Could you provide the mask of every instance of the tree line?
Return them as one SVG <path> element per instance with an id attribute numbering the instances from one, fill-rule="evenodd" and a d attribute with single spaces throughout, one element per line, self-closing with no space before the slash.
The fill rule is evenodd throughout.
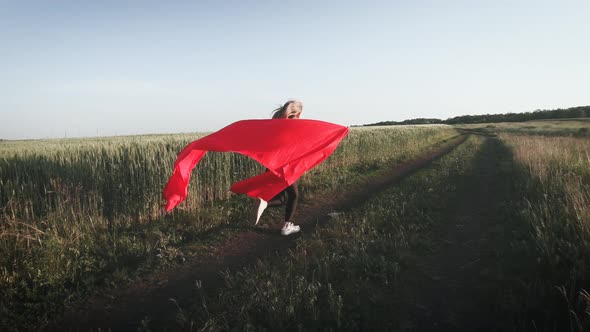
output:
<path id="1" fill-rule="evenodd" d="M 565 109 L 543 110 L 536 110 L 532 112 L 495 114 L 473 115 L 466 115 L 450 118 L 445 120 L 433 118 L 419 118 L 401 121 L 385 121 L 369 124 L 361 125 L 364 126 L 376 126 L 399 125 L 422 124 L 461 124 L 484 123 L 509 122 L 521 122 L 534 120 L 553 119 L 578 118 L 583 118 L 590 117 L 590 106 L 579 106 Z"/>

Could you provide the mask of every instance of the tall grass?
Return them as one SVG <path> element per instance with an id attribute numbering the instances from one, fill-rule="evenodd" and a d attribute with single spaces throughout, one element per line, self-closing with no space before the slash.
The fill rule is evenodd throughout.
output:
<path id="1" fill-rule="evenodd" d="M 123 278 L 146 261 L 178 257 L 178 247 L 195 239 L 203 231 L 242 217 L 247 199 L 232 196 L 228 190 L 232 183 L 263 171 L 263 167 L 243 156 L 229 153 L 208 153 L 192 174 L 188 197 L 173 214 L 164 218 L 160 214 L 161 192 L 172 171 L 177 153 L 187 144 L 203 134 L 124 137 L 100 139 L 0 142 L 0 311 L 2 323 L 23 321 L 26 313 L 50 312 L 70 294 L 90 289 Z M 405 126 L 397 127 L 353 130 L 329 159 L 301 180 L 306 192 L 334 189 L 353 180 L 356 173 L 374 170 L 387 162 L 405 160 L 436 143 L 456 135 L 456 131 L 449 126 Z"/>
<path id="2" fill-rule="evenodd" d="M 543 275 L 538 278 L 542 281 L 535 290 L 537 296 L 542 297 L 544 293 L 556 293 L 555 286 L 561 286 L 561 291 L 571 307 L 572 322 L 579 330 L 590 329 L 590 316 L 583 313 L 584 307 L 590 308 L 590 298 L 584 290 L 590 288 L 590 140 L 581 138 L 510 135 L 505 134 L 500 137 L 512 148 L 515 161 L 523 167 L 525 174 L 521 189 L 524 194 L 521 215 L 530 224 L 534 247 Z"/>

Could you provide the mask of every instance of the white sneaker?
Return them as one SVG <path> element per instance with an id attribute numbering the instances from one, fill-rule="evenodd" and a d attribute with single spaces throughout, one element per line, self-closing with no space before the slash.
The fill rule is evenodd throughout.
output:
<path id="1" fill-rule="evenodd" d="M 255 224 L 256 225 L 257 225 L 261 216 L 263 212 L 267 207 L 268 206 L 268 202 L 267 202 L 262 199 L 260 199 L 260 204 L 258 208 L 257 214 L 257 218 Z"/>
<path id="2" fill-rule="evenodd" d="M 290 222 L 286 222 L 282 229 L 281 230 L 281 234 L 286 236 L 291 234 L 296 233 L 300 231 L 300 226 L 294 224 Z"/>

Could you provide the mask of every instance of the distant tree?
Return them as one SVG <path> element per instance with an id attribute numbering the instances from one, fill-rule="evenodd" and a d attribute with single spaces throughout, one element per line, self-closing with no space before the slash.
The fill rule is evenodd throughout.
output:
<path id="1" fill-rule="evenodd" d="M 552 119 L 575 118 L 581 118 L 590 117 L 590 106 L 579 106 L 566 109 L 544 110 L 538 109 L 532 112 L 495 114 L 475 115 L 464 115 L 446 119 L 446 120 L 423 118 L 419 118 L 401 121 L 384 121 L 376 123 L 362 125 L 365 126 L 378 126 L 399 125 L 422 124 L 461 124 L 484 123 L 507 122 L 521 122 L 533 120 Z"/>

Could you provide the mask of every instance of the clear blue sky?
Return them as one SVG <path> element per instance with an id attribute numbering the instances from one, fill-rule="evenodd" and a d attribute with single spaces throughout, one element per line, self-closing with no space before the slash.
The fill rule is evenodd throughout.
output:
<path id="1" fill-rule="evenodd" d="M 423 117 L 447 118 L 459 115 L 532 111 L 590 104 L 590 1 L 183 1 L 15 1 L 0 1 L 0 138 L 8 139 L 121 135 L 127 134 L 213 131 L 240 119 L 269 117 L 271 110 L 292 97 L 304 102 L 303 116 L 348 125 Z"/>

